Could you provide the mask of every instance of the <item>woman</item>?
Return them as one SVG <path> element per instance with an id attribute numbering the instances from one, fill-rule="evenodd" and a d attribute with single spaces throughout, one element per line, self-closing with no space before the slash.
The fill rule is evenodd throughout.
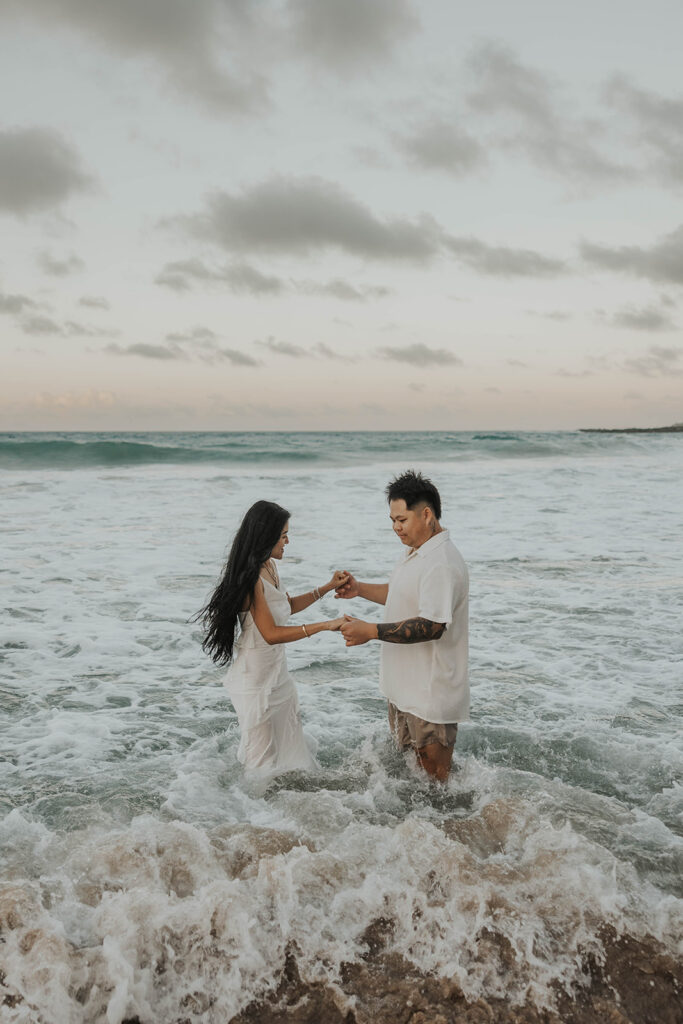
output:
<path id="1" fill-rule="evenodd" d="M 287 669 L 284 644 L 305 639 L 321 631 L 338 630 L 344 617 L 298 626 L 284 625 L 291 614 L 301 611 L 348 580 L 345 573 L 337 572 L 328 583 L 300 596 L 292 597 L 282 591 L 275 563 L 281 559 L 288 542 L 289 512 L 273 502 L 258 501 L 247 512 L 236 534 L 223 575 L 212 597 L 199 615 L 206 630 L 202 646 L 216 663 L 230 665 L 225 684 L 237 714 L 241 732 L 238 759 L 251 771 L 261 774 L 316 767 L 316 762 L 304 740 L 295 685 Z"/>

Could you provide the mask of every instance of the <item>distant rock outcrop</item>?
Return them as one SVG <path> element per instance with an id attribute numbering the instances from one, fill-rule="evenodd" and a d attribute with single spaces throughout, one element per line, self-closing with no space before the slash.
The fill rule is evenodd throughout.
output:
<path id="1" fill-rule="evenodd" d="M 626 433 L 683 433 L 683 423 L 679 423 L 668 426 L 644 428 L 631 427 L 627 428 L 581 428 L 580 432 L 595 433 L 617 433 L 621 434 Z"/>

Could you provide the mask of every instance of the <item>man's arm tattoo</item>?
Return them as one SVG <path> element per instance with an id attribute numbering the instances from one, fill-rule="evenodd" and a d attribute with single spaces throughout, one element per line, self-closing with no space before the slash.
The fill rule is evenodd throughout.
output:
<path id="1" fill-rule="evenodd" d="M 446 628 L 445 623 L 439 623 L 420 617 L 416 617 L 393 623 L 380 623 L 377 627 L 378 639 L 386 642 L 404 644 L 417 643 L 439 639 L 443 634 Z"/>

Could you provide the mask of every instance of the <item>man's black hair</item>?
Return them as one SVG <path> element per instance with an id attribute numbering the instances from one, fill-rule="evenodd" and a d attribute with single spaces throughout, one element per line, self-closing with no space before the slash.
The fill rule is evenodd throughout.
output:
<path id="1" fill-rule="evenodd" d="M 417 505 L 423 502 L 431 508 L 437 520 L 441 519 L 441 501 L 439 493 L 434 484 L 420 473 L 413 470 L 409 470 L 401 475 L 394 478 L 387 486 L 386 491 L 387 501 L 404 500 L 408 509 L 412 509 Z"/>

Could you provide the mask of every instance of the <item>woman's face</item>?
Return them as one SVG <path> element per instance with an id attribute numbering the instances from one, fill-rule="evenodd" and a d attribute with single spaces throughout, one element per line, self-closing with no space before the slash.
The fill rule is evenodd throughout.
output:
<path id="1" fill-rule="evenodd" d="M 285 547 L 290 542 L 288 541 L 289 521 L 284 526 L 279 539 L 271 551 L 271 558 L 278 559 L 282 559 Z"/>

